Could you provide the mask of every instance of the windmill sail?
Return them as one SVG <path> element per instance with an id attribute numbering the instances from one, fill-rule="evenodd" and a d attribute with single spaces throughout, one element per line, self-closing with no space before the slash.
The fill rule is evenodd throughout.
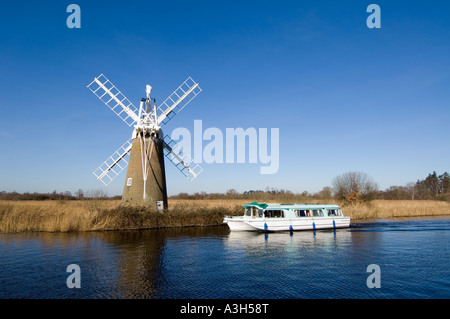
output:
<path id="1" fill-rule="evenodd" d="M 128 165 L 127 156 L 131 150 L 132 142 L 131 138 L 126 142 L 115 152 L 103 163 L 93 172 L 94 175 L 106 185 L 107 185 L 116 177 L 120 174 L 120 172 Z"/>
<path id="2" fill-rule="evenodd" d="M 164 156 L 168 158 L 184 175 L 192 180 L 198 176 L 203 170 L 189 155 L 182 152 L 181 145 L 176 144 L 168 135 L 162 138 L 163 134 L 159 123 L 165 124 L 202 91 L 198 84 L 190 77 L 183 82 L 158 108 L 155 100 L 150 97 L 152 86 L 146 85 L 146 98 L 141 98 L 138 110 L 102 73 L 92 81 L 87 87 L 129 126 L 134 125 L 132 138 L 127 141 L 92 173 L 107 186 L 127 167 L 127 174 L 122 197 L 122 202 L 142 205 L 143 204 L 157 207 L 168 208 Z"/>
<path id="3" fill-rule="evenodd" d="M 182 173 L 187 177 L 191 176 L 191 181 L 199 175 L 203 170 L 198 163 L 194 162 L 191 157 L 187 154 L 182 154 L 179 146 L 167 135 L 166 135 L 163 142 L 164 146 L 164 154 L 175 166 Z"/>
<path id="4" fill-rule="evenodd" d="M 160 114 L 158 118 L 158 123 L 163 123 L 165 124 L 187 105 L 190 101 L 194 98 L 202 91 L 198 84 L 190 77 L 182 83 L 158 108 L 158 114 Z"/>
<path id="5" fill-rule="evenodd" d="M 93 80 L 87 87 L 101 100 L 115 113 L 129 126 L 133 125 L 134 123 L 139 121 L 138 115 L 136 114 L 138 110 L 106 77 L 102 74 Z"/>

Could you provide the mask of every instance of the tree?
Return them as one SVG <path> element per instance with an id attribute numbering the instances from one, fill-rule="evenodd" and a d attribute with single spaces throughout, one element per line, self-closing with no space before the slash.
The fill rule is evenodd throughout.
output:
<path id="1" fill-rule="evenodd" d="M 84 193 L 82 189 L 78 189 L 75 193 L 75 196 L 79 199 L 83 199 L 84 197 Z"/>
<path id="2" fill-rule="evenodd" d="M 440 183 L 440 187 L 441 193 L 445 194 L 450 192 L 450 174 L 449 174 L 446 172 L 443 173 L 443 174 L 439 176 Z"/>
<path id="3" fill-rule="evenodd" d="M 228 189 L 226 192 L 227 197 L 233 198 L 231 197 L 236 197 L 238 193 L 235 189 Z"/>
<path id="4" fill-rule="evenodd" d="M 409 190 L 407 187 L 401 186 L 392 186 L 390 187 L 384 191 L 383 196 L 384 199 L 393 200 L 400 200 L 411 199 L 411 195 Z"/>
<path id="5" fill-rule="evenodd" d="M 333 190 L 337 199 L 352 202 L 361 200 L 366 201 L 373 199 L 376 194 L 378 190 L 378 186 L 371 177 L 364 173 L 360 172 L 349 172 L 336 177 L 332 181 Z"/>
<path id="6" fill-rule="evenodd" d="M 100 189 L 92 189 L 94 190 L 89 190 L 83 195 L 88 198 L 99 199 L 106 199 L 108 196 L 106 192 Z"/>
<path id="7" fill-rule="evenodd" d="M 446 172 L 438 176 L 434 170 L 433 173 L 428 175 L 427 178 L 421 181 L 417 181 L 417 187 L 421 194 L 421 199 L 436 199 L 443 195 L 444 195 L 450 191 L 450 175 Z"/>
<path id="8" fill-rule="evenodd" d="M 315 198 L 322 199 L 331 199 L 332 197 L 332 191 L 331 187 L 325 186 L 327 187 L 323 187 L 323 189 L 314 195 Z"/>
<path id="9" fill-rule="evenodd" d="M 435 171 L 434 170 L 433 174 L 429 174 L 427 178 L 423 181 L 421 183 L 430 193 L 433 197 L 437 197 L 439 193 L 439 180 L 437 175 Z"/>
<path id="10" fill-rule="evenodd" d="M 411 200 L 414 200 L 415 199 L 416 189 L 416 184 L 411 182 L 406 185 L 406 187 L 408 191 L 411 196 Z"/>

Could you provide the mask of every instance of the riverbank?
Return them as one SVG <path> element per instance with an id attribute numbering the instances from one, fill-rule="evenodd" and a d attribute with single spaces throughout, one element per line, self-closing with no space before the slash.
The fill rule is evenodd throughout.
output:
<path id="1" fill-rule="evenodd" d="M 10 233 L 28 231 L 62 232 L 81 231 L 127 230 L 138 229 L 193 226 L 212 226 L 222 224 L 224 216 L 234 213 L 227 208 L 175 207 L 162 213 L 142 207 L 122 206 L 118 200 L 78 200 L 74 201 L 0 201 L 0 232 Z"/>
<path id="2" fill-rule="evenodd" d="M 59 201 L 0 201 L 0 232 L 7 233 L 30 231 L 60 232 L 85 231 L 124 230 L 154 228 L 200 226 L 214 226 L 222 224 L 225 215 L 242 215 L 242 205 L 250 201 L 247 200 L 185 200 L 169 199 L 169 205 L 170 209 L 161 213 L 141 207 L 130 207 L 122 206 L 120 200 L 110 200 L 93 199 L 89 200 Z M 350 216 L 353 221 L 378 218 L 409 217 L 418 217 L 450 215 L 450 203 L 441 201 L 376 200 L 369 203 L 362 203 L 342 206 L 345 215 Z M 330 200 L 324 200 L 320 203 L 334 203 Z"/>

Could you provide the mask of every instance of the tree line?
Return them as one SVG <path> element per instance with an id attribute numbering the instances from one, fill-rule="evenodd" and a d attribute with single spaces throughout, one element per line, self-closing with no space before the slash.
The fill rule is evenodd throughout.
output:
<path id="1" fill-rule="evenodd" d="M 41 201 L 48 200 L 58 200 L 62 201 L 69 200 L 73 200 L 98 199 L 121 199 L 121 196 L 115 196 L 109 197 L 106 193 L 101 190 L 89 190 L 85 192 L 81 188 L 74 193 L 70 192 L 71 191 L 58 192 L 55 190 L 51 193 L 41 193 L 35 192 L 31 193 L 27 192 L 23 193 L 19 193 L 15 191 L 12 192 L 0 191 L 0 200 L 16 200 L 14 201 L 27 200 Z"/>
<path id="2" fill-rule="evenodd" d="M 364 173 L 360 172 L 350 172 L 337 176 L 332 181 L 332 186 L 323 187 L 319 192 L 314 193 L 310 193 L 306 191 L 299 193 L 295 193 L 289 190 L 272 188 L 267 188 L 264 190 L 249 190 L 240 193 L 234 189 L 227 190 L 226 193 L 215 193 L 197 192 L 192 194 L 184 193 L 180 193 L 169 198 L 176 199 L 191 199 L 195 200 L 210 199 L 238 199 L 259 200 L 269 201 L 270 200 L 304 202 L 325 199 L 334 199 L 347 202 L 368 201 L 375 199 L 396 200 L 445 200 L 450 201 L 450 175 L 446 172 L 440 175 L 435 172 L 429 174 L 425 179 L 402 186 L 392 186 L 385 190 L 380 190 L 378 185 L 371 177 Z M 82 200 L 96 198 L 116 200 L 121 199 L 120 195 L 111 197 L 101 190 L 94 190 L 84 191 L 80 189 L 73 193 L 67 191 L 58 193 L 56 190 L 51 193 L 35 193 L 0 192 L 0 200 Z"/>
<path id="3" fill-rule="evenodd" d="M 365 201 L 374 199 L 397 200 L 445 200 L 450 201 L 450 176 L 446 171 L 439 176 L 435 171 L 428 175 L 424 180 L 419 180 L 415 183 L 409 183 L 404 186 L 392 186 L 385 190 L 380 190 L 376 182 L 365 173 L 357 172 L 349 172 L 334 178 L 332 183 L 333 185 L 334 197 L 338 199 L 350 202 L 355 201 Z"/>
<path id="4" fill-rule="evenodd" d="M 170 197 L 176 199 L 192 199 L 196 200 L 207 199 L 244 199 L 255 200 L 262 199 L 266 200 L 311 201 L 321 199 L 335 199 L 346 202 L 369 201 L 374 199 L 397 200 L 445 200 L 450 201 L 450 175 L 446 172 L 440 175 L 435 172 L 431 173 L 424 180 L 419 180 L 415 183 L 409 183 L 404 186 L 392 186 L 385 190 L 380 190 L 378 185 L 371 177 L 364 173 L 360 172 L 349 172 L 333 178 L 332 185 L 324 187 L 319 192 L 311 193 L 305 191 L 301 193 L 294 193 L 288 190 L 271 188 L 266 188 L 266 190 L 250 190 L 239 193 L 234 189 L 230 189 L 225 193 L 214 193 L 198 192 L 191 194 L 183 193 Z"/>
<path id="5" fill-rule="evenodd" d="M 432 200 L 437 199 L 450 201 L 450 177 L 449 173 L 445 172 L 439 176 L 436 172 L 432 172 L 425 179 L 419 180 L 415 183 L 409 183 L 404 186 L 391 186 L 381 194 L 384 199 L 417 199 Z"/>

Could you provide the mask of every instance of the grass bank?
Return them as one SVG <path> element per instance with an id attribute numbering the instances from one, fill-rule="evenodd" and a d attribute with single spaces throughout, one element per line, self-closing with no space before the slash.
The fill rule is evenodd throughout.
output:
<path id="1" fill-rule="evenodd" d="M 374 200 L 368 203 L 361 203 L 354 205 L 343 205 L 343 210 L 345 214 L 351 217 L 355 220 L 373 218 L 385 218 L 408 217 L 420 217 L 437 216 L 450 215 L 450 203 L 445 201 L 425 200 Z"/>
<path id="2" fill-rule="evenodd" d="M 197 207 L 175 207 L 163 213 L 158 212 L 141 207 L 120 206 L 120 201 L 102 200 L 86 200 L 84 201 L 0 201 L 0 232 L 8 232 L 6 233 L 29 231 L 61 232 L 82 231 L 124 230 L 135 229 L 193 226 L 210 226 L 222 224 L 224 216 L 234 214 L 232 210 L 221 207 L 211 207 L 207 208 Z"/>
<path id="3" fill-rule="evenodd" d="M 317 203 L 337 204 L 341 206 L 345 216 L 350 216 L 353 220 L 382 218 L 409 217 L 418 217 L 435 216 L 450 215 L 450 203 L 445 201 L 425 200 L 374 200 L 370 202 L 361 202 L 353 204 L 346 204 L 327 199 L 328 200 L 317 200 Z M 225 200 L 172 200 L 171 204 L 180 206 L 209 208 L 216 207 L 223 207 L 238 212 L 238 215 L 242 213 L 242 205 L 249 202 L 249 200 Z"/>
<path id="4" fill-rule="evenodd" d="M 36 231 L 54 232 L 87 231 L 120 230 L 155 228 L 193 226 L 212 226 L 221 224 L 225 215 L 240 215 L 242 211 L 242 205 L 249 200 L 181 200 L 173 199 L 169 200 L 169 210 L 163 213 L 159 213 L 142 207 L 128 207 L 120 205 L 120 200 L 94 200 L 54 201 L 0 201 L 0 232 L 13 232 Z M 345 215 L 349 216 L 354 220 L 378 218 L 405 217 L 419 217 L 445 215 L 450 215 L 450 203 L 439 201 L 376 200 L 369 203 L 362 203 L 342 206 Z M 333 203 L 329 200 L 325 200 L 320 203 Z"/>

